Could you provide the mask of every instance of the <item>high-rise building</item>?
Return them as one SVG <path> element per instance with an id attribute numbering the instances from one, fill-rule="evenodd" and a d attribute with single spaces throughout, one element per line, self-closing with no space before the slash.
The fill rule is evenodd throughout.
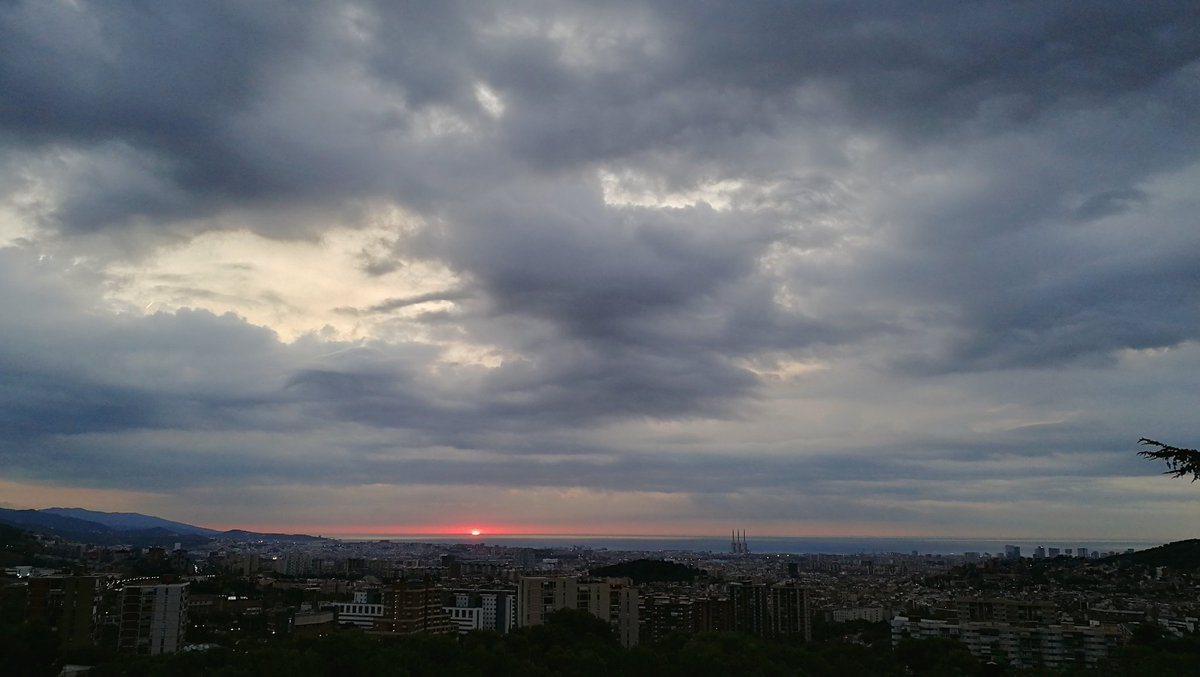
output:
<path id="1" fill-rule="evenodd" d="M 135 584 L 125 585 L 121 592 L 118 640 L 118 650 L 123 653 L 154 655 L 177 652 L 183 645 L 187 623 L 187 583 L 160 584 Z"/>
<path id="2" fill-rule="evenodd" d="M 639 642 L 638 606 L 638 590 L 625 579 L 612 579 L 596 581 L 580 581 L 577 577 L 562 576 L 558 577 L 524 577 L 520 579 L 517 598 L 517 624 L 522 627 L 542 624 L 549 613 L 562 609 L 574 609 L 586 611 L 610 624 L 622 645 L 633 646 Z"/>
<path id="3" fill-rule="evenodd" d="M 546 615 L 556 610 L 567 608 L 577 608 L 578 586 L 578 579 L 574 577 L 559 576 L 557 577 L 523 577 L 519 580 L 517 603 L 517 624 L 521 627 L 525 627 L 544 624 Z"/>
<path id="4" fill-rule="evenodd" d="M 385 611 L 381 592 L 377 590 L 361 590 L 354 592 L 352 602 L 335 602 L 333 606 L 338 614 L 336 620 L 339 625 L 354 625 L 368 630 L 375 629 L 376 624 L 383 619 Z"/>
<path id="5" fill-rule="evenodd" d="M 766 584 L 746 582 L 737 582 L 728 584 L 729 602 L 732 608 L 733 624 L 733 630 L 759 636 L 767 636 L 770 626 L 770 619 L 768 611 L 769 596 Z"/>
<path id="6" fill-rule="evenodd" d="M 72 648 L 93 645 L 96 638 L 100 591 L 99 578 L 79 576 L 57 576 L 28 579 L 26 617 L 31 622 L 48 626 L 57 633 L 62 646 Z"/>
<path id="7" fill-rule="evenodd" d="M 698 632 L 727 632 L 734 630 L 733 610 L 728 597 L 702 597 L 695 600 L 695 612 Z"/>
<path id="8" fill-rule="evenodd" d="M 760 636 L 798 637 L 806 641 L 811 639 L 811 620 L 807 590 L 792 582 L 780 583 L 773 585 L 744 581 L 729 584 L 727 588 L 732 630 Z"/>
<path id="9" fill-rule="evenodd" d="M 494 590 L 460 589 L 449 593 L 444 598 L 445 609 L 461 632 L 465 632 L 474 629 L 494 631 L 503 634 L 509 632 L 515 624 L 516 616 L 516 594 L 511 590 Z"/>
<path id="10" fill-rule="evenodd" d="M 601 588 L 602 593 L 607 603 L 607 616 L 599 616 L 608 621 L 613 628 L 620 643 L 627 648 L 639 644 L 639 597 L 637 589 L 629 581 L 621 582 L 610 581 L 591 584 Z"/>
<path id="11" fill-rule="evenodd" d="M 498 591 L 480 591 L 480 600 L 483 611 L 482 623 L 485 630 L 492 630 L 503 634 L 509 632 L 516 624 L 516 594 L 510 590 L 500 590 Z"/>
<path id="12" fill-rule="evenodd" d="M 805 589 L 793 583 L 778 583 L 770 587 L 769 611 L 770 615 L 770 631 L 773 636 L 801 638 L 805 641 L 811 641 L 812 636 L 808 595 Z"/>
<path id="13" fill-rule="evenodd" d="M 638 612 L 641 625 L 640 637 L 651 642 L 657 642 L 672 634 L 690 635 L 696 633 L 700 628 L 700 622 L 697 613 L 698 602 L 693 599 L 665 594 L 655 594 L 641 598 L 642 605 Z"/>
<path id="14" fill-rule="evenodd" d="M 1006 559 L 1021 559 L 1021 550 L 1020 546 L 1012 545 L 1005 545 L 1004 547 Z"/>
<path id="15" fill-rule="evenodd" d="M 440 591 L 429 580 L 411 580 L 392 584 L 383 591 L 383 617 L 376 622 L 376 630 L 397 634 L 414 634 L 418 633 L 449 634 L 456 632 L 456 628 L 443 608 Z"/>

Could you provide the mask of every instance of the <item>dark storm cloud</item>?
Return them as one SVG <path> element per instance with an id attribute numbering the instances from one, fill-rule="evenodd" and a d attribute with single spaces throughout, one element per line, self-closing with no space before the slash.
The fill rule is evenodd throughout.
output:
<path id="1" fill-rule="evenodd" d="M 98 176 L 79 176 L 74 187 L 84 192 L 65 196 L 58 222 L 67 231 L 100 229 L 125 224 L 130 217 L 165 219 L 212 211 L 214 196 L 264 192 L 267 181 L 224 137 L 233 116 L 253 105 L 276 59 L 290 60 L 305 41 L 311 15 L 299 7 L 290 9 L 261 4 L 227 3 L 195 6 L 184 3 L 130 3 L 99 6 L 73 6 L 67 3 L 8 3 L 0 12 L 0 40 L 5 58 L 0 59 L 0 88 L 7 93 L 0 114 L 5 139 L 17 147 L 74 146 L 103 155 L 110 148 L 120 156 Z M 122 187 L 112 172 L 151 173 L 161 184 L 153 194 Z"/>
<path id="2" fill-rule="evenodd" d="M 450 3 L 279 7 L 261 3 L 157 3 L 73 7 L 63 3 L 12 3 L 3 10 L 0 86 L 7 94 L 0 115 L 8 141 L 22 146 L 123 144 L 164 183 L 161 196 L 116 193 L 106 210 L 92 211 L 97 199 L 79 195 L 60 221 L 69 230 L 123 223 L 122 213 L 160 218 L 219 209 L 227 202 L 350 197 L 394 189 L 413 202 L 452 190 L 428 179 L 468 159 L 493 182 L 512 160 L 476 143 L 444 147 L 448 155 L 429 159 L 427 146 L 411 136 L 414 113 L 440 105 L 476 123 L 484 117 L 473 91 L 476 81 L 487 81 L 508 103 L 498 137 L 522 159 L 559 167 L 668 151 L 724 163 L 729 140 L 752 144 L 758 134 L 776 134 L 807 118 L 819 127 L 847 114 L 908 134 L 914 126 L 944 135 L 972 122 L 993 128 L 992 110 L 1016 107 L 1018 124 L 1044 109 L 1098 105 L 1158 86 L 1200 56 L 1200 39 L 1188 29 L 1189 6 L 1177 3 L 1091 3 L 1080 6 L 934 3 L 894 9 L 846 4 L 765 3 L 649 4 L 639 10 L 551 5 L 486 10 Z M 546 33 L 495 35 L 506 18 L 548 26 L 555 20 L 615 23 L 615 47 L 595 50 L 596 63 L 571 63 Z M 826 117 L 795 102 L 797 91 L 809 85 L 829 89 L 836 100 Z M 583 48 L 590 44 L 586 24 L 575 37 Z M 345 79 L 362 78 L 362 87 L 346 88 Z"/>
<path id="3" fill-rule="evenodd" d="M 666 3 L 685 58 L 699 73 L 719 76 L 729 83 L 748 82 L 761 88 L 780 88 L 818 77 L 848 91 L 862 115 L 906 118 L 909 124 L 934 130 L 950 122 L 978 116 L 989 102 L 1012 105 L 1015 113 L 1025 117 L 1057 104 L 1096 101 L 1145 88 L 1200 57 L 1200 43 L 1189 25 L 1194 8 L 1171 2 L 1143 3 L 971 3 L 928 2 L 902 6 L 850 3 L 756 3 L 750 7 L 728 3 L 703 4 Z"/>

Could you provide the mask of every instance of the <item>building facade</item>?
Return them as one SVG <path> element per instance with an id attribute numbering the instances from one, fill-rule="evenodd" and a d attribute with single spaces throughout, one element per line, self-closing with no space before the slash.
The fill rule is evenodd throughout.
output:
<path id="1" fill-rule="evenodd" d="M 445 609 L 461 633 L 473 630 L 485 630 L 506 634 L 516 625 L 516 592 L 508 590 L 458 589 L 449 592 L 445 597 Z"/>
<path id="2" fill-rule="evenodd" d="M 118 639 L 118 650 L 123 653 L 146 655 L 154 655 L 177 652 L 183 645 L 187 623 L 188 596 L 186 583 L 163 584 L 125 585 L 120 594 L 120 609 Z"/>
<path id="3" fill-rule="evenodd" d="M 789 637 L 811 641 L 812 637 L 810 609 L 807 591 L 798 585 L 791 583 L 778 583 L 769 588 L 769 600 L 770 634 L 775 637 Z"/>
<path id="4" fill-rule="evenodd" d="M 98 626 L 100 594 L 100 578 L 87 576 L 55 576 L 28 579 L 27 586 L 26 617 L 31 622 L 46 625 L 56 632 L 63 647 L 74 648 L 92 645 L 96 642 Z"/>
<path id="5" fill-rule="evenodd" d="M 337 623 L 352 625 L 369 630 L 375 629 L 377 623 L 383 619 L 385 612 L 381 591 L 376 590 L 356 591 L 351 602 L 336 602 L 333 606 L 337 613 Z"/>
<path id="6" fill-rule="evenodd" d="M 621 644 L 627 647 L 636 645 L 639 641 L 638 591 L 627 579 L 614 579 L 591 581 L 581 581 L 578 577 L 564 576 L 550 577 L 522 577 L 519 582 L 517 598 L 517 623 L 523 627 L 543 624 L 548 614 L 561 609 L 573 609 L 585 611 L 609 623 Z"/>
<path id="7" fill-rule="evenodd" d="M 982 660 L 992 660 L 1022 668 L 1044 667 L 1058 668 L 1094 666 L 1123 644 L 1126 636 L 1119 626 L 1107 625 L 1080 626 L 1056 624 L 1042 625 L 1034 623 L 968 622 L 922 619 L 915 619 L 899 616 L 892 620 L 892 639 L 894 644 L 908 638 L 921 639 L 942 638 L 956 640 L 964 644 L 974 656 Z"/>
<path id="8" fill-rule="evenodd" d="M 759 582 L 744 581 L 729 584 L 727 588 L 732 630 L 758 636 L 791 637 L 807 641 L 811 640 L 811 618 L 807 590 L 794 583 L 780 583 L 769 585 Z"/>
<path id="9" fill-rule="evenodd" d="M 451 634 L 457 631 L 443 607 L 440 590 L 427 580 L 410 580 L 396 583 L 384 589 L 382 596 L 383 606 L 383 617 L 377 621 L 375 627 L 377 631 L 395 634 L 415 634 L 420 633 L 443 634 Z"/>

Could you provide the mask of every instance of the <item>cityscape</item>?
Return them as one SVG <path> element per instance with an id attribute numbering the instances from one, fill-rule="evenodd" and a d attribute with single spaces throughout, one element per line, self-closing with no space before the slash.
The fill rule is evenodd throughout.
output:
<path id="1" fill-rule="evenodd" d="M 1029 552 L 1009 543 L 1002 552 L 805 554 L 759 551 L 747 530 L 732 530 L 726 551 L 648 550 L 613 550 L 572 543 L 537 548 L 490 544 L 478 534 L 436 542 L 386 539 L 359 541 L 241 531 L 219 532 L 142 515 L 54 509 L 0 512 L 0 524 L 19 524 L 30 531 L 7 526 L 0 592 L 4 621 L 41 624 L 51 632 L 59 655 L 115 660 L 216 651 L 223 647 L 314 640 L 352 633 L 373 637 L 510 635 L 555 622 L 555 614 L 571 609 L 597 619 L 623 649 L 728 633 L 806 646 L 833 641 L 897 649 L 912 641 L 953 640 L 981 662 L 1016 670 L 1109 668 L 1148 629 L 1164 637 L 1181 638 L 1194 634 L 1200 614 L 1200 540 L 1120 552 L 1038 545 Z M 90 528 L 103 545 L 75 542 L 55 534 Z M 62 669 L 90 670 L 94 666 L 63 664 Z M 112 542 L 125 537 L 144 545 Z"/>
<path id="2" fill-rule="evenodd" d="M 446 675 L 548 677 L 1196 675 L 1200 493 L 1200 33 L 1196 0 L 1051 2 L 931 0 L 486 0 L 3 0 L 0 15 L 0 674 L 62 676 Z"/>

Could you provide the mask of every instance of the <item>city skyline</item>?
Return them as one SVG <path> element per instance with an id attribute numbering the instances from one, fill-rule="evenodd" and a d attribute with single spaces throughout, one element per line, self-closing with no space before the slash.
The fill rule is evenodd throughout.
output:
<path id="1" fill-rule="evenodd" d="M 934 2 L 903 8 L 873 3 L 628 2 L 370 3 L 7 3 L 0 12 L 0 508 L 67 506 L 146 513 L 208 526 L 319 533 L 502 533 L 844 536 L 1182 540 L 1196 535 L 1200 489 L 1136 455 L 1141 436 L 1191 448 L 1200 443 L 1196 374 L 1200 372 L 1200 41 L 1189 6 L 1164 2 L 1064 5 Z"/>

